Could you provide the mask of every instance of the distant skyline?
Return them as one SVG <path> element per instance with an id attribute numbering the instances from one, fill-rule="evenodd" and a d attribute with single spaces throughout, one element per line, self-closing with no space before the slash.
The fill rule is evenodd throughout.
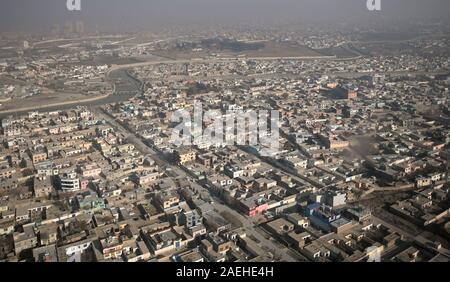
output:
<path id="1" fill-rule="evenodd" d="M 405 22 L 412 19 L 435 20 L 449 20 L 450 0 L 382 0 L 382 11 L 376 12 L 369 12 L 366 7 L 366 0 L 126 0 L 82 0 L 82 12 L 71 12 L 66 9 L 66 0 L 2 0 L 0 4 L 0 31 L 29 31 L 46 29 L 69 20 L 83 20 L 89 27 L 98 26 L 103 31 L 127 31 L 135 29 L 149 29 L 162 26 L 179 25 L 210 25 L 263 24 L 270 25 L 295 23 L 316 24 L 320 23 L 331 24 L 349 21 L 356 24 L 371 20 L 385 21 L 396 20 Z"/>

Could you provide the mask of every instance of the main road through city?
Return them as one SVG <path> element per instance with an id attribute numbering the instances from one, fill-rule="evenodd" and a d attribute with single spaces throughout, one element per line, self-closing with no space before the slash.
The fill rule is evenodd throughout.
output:
<path id="1" fill-rule="evenodd" d="M 150 155 L 160 167 L 170 171 L 176 179 L 184 178 L 184 179 L 188 178 L 187 173 L 179 167 L 172 164 L 170 161 L 166 160 L 162 153 L 157 149 L 137 135 L 128 128 L 117 121 L 107 112 L 99 108 L 95 108 L 94 112 L 105 120 L 114 127 L 116 131 L 120 133 L 125 137 L 127 141 L 133 144 L 137 150 L 146 155 Z M 272 241 L 264 236 L 262 232 L 258 230 L 253 221 L 249 218 L 243 215 L 216 199 L 214 202 L 214 207 L 219 213 L 226 212 L 230 214 L 241 222 L 248 235 L 251 235 L 259 241 L 259 245 L 265 249 L 270 251 L 273 255 L 287 262 L 293 262 L 307 259 L 287 248 L 281 248 Z M 198 191 L 209 194 L 209 191 L 204 187 L 195 182 L 192 178 L 193 184 Z"/>
<path id="2" fill-rule="evenodd" d="M 8 116 L 13 115 L 17 116 L 35 110 L 45 112 L 60 110 L 65 110 L 77 107 L 78 106 L 97 107 L 103 105 L 120 102 L 128 100 L 133 97 L 140 93 L 140 83 L 134 78 L 129 75 L 126 69 L 118 69 L 109 73 L 108 78 L 112 80 L 121 81 L 120 85 L 119 87 L 116 83 L 114 93 L 104 98 L 94 100 L 84 101 L 69 101 L 66 103 L 61 103 L 57 105 L 53 105 L 46 107 L 38 106 L 34 108 L 19 109 L 12 111 L 4 112 L 0 111 L 0 119 L 4 118 Z"/>
<path id="3" fill-rule="evenodd" d="M 86 106 L 99 115 L 115 128 L 118 132 L 122 133 L 129 142 L 135 145 L 136 149 L 143 153 L 152 157 L 157 163 L 161 167 L 172 173 L 175 178 L 189 178 L 186 172 L 179 167 L 174 165 L 156 148 L 114 119 L 111 115 L 100 108 L 101 105 L 125 101 L 137 95 L 142 94 L 142 83 L 137 79 L 131 76 L 128 72 L 130 68 L 159 64 L 171 64 L 187 62 L 197 63 L 204 62 L 230 61 L 233 59 L 213 59 L 209 60 L 180 60 L 144 62 L 126 65 L 113 66 L 106 77 L 113 82 L 115 87 L 113 93 L 107 97 L 89 101 L 71 101 L 61 105 L 45 107 L 41 107 L 34 109 L 18 109 L 13 113 L 0 113 L 0 119 L 10 115 L 19 115 L 33 110 L 46 111 L 64 110 L 80 106 Z M 285 247 L 281 247 L 263 235 L 263 234 L 251 219 L 215 199 L 214 207 L 220 212 L 226 212 L 232 215 L 241 222 L 247 233 L 255 238 L 259 241 L 259 245 L 275 256 L 280 258 L 284 261 L 296 261 L 304 259 L 301 255 Z M 302 76 L 300 74 L 292 75 L 284 74 L 270 73 L 250 76 L 227 76 L 203 77 L 200 79 L 214 78 L 231 79 L 235 79 L 239 78 L 243 79 L 261 77 L 259 78 L 289 77 L 293 78 Z M 440 72 L 402 72 L 391 72 L 385 74 L 398 75 L 405 75 L 412 74 L 421 75 L 447 73 L 446 71 Z M 326 75 L 334 76 L 356 77 L 376 73 L 359 73 L 341 72 Z M 172 80 L 195 79 L 197 77 L 180 76 L 167 78 L 168 81 Z M 209 193 L 207 188 L 192 180 L 197 189 L 205 193 Z M 313 58 L 288 58 L 289 59 L 315 59 Z M 270 58 L 274 60 L 287 58 Z M 257 59 L 270 59 L 268 58 L 254 58 Z"/>
<path id="4" fill-rule="evenodd" d="M 4 118 L 12 114 L 15 115 L 25 114 L 30 111 L 38 110 L 43 112 L 59 110 L 65 110 L 79 106 L 96 107 L 107 104 L 125 101 L 141 93 L 141 82 L 129 74 L 127 70 L 137 67 L 142 67 L 151 65 L 166 64 L 195 63 L 230 62 L 238 59 L 234 58 L 220 58 L 216 59 L 203 59 L 181 60 L 161 60 L 151 61 L 122 65 L 113 65 L 107 74 L 107 79 L 113 81 L 120 81 L 122 84 L 115 83 L 115 89 L 112 94 L 103 98 L 87 100 L 71 101 L 55 105 L 51 105 L 47 107 L 37 106 L 35 108 L 31 107 L 24 109 L 19 108 L 14 111 L 0 111 L 0 119 Z M 246 75 L 199 76 L 175 76 L 158 79 L 169 81 L 179 81 L 189 79 L 203 80 L 208 79 L 245 79 L 258 78 L 262 79 L 275 78 L 300 78 L 302 74 L 262 73 L 264 74 Z M 447 74 L 448 70 L 438 70 L 430 72 L 422 71 L 404 71 L 374 72 L 336 72 L 323 74 L 332 77 L 344 77 L 348 78 L 355 77 L 360 77 L 366 75 L 380 74 L 396 76 L 413 75 L 430 75 Z M 341 60 L 328 57 L 295 57 L 289 58 L 279 57 L 273 58 L 246 58 L 254 60 L 278 60 L 282 59 L 299 60 L 309 60 L 313 59 L 318 60 Z"/>

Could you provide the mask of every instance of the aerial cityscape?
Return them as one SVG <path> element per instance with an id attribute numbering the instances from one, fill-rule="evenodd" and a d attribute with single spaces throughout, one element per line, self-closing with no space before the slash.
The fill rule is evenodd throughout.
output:
<path id="1" fill-rule="evenodd" d="M 29 1 L 19 0 L 1 4 L 0 40 L 0 262 L 450 262 L 450 30 L 448 13 L 450 4 L 435 0 L 402 9 L 403 0 L 379 1 L 354 0 L 344 1 L 276 0 L 248 1 L 203 1 L 139 1 L 103 1 L 41 1 L 47 6 L 21 10 Z M 270 271 L 251 275 L 268 276 Z M 119 3 L 129 2 L 129 9 Z"/>

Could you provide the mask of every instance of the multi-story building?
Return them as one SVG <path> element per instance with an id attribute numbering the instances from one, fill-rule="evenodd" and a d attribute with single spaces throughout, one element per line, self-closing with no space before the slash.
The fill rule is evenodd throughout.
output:
<path id="1" fill-rule="evenodd" d="M 66 192 L 74 192 L 80 190 L 80 180 L 75 172 L 71 172 L 69 173 L 65 173 L 61 176 L 60 177 L 60 181 L 61 189 Z"/>

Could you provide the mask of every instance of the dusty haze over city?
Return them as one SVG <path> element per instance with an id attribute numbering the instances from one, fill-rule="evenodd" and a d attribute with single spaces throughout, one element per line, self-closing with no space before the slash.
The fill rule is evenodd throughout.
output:
<path id="1" fill-rule="evenodd" d="M 127 1 L 115 0 L 81 0 L 82 12 L 70 12 L 66 10 L 66 0 L 4 0 L 0 5 L 0 30 L 7 31 L 16 31 L 37 30 L 50 27 L 56 23 L 63 23 L 67 20 L 76 19 L 84 20 L 90 27 L 98 25 L 100 29 L 110 31 L 125 31 L 140 29 L 149 29 L 161 26 L 174 25 L 234 25 L 245 24 L 258 25 L 287 24 L 335 24 L 343 22 L 364 25 L 373 21 L 383 21 L 387 24 L 394 22 L 407 23 L 411 20 L 425 20 L 434 19 L 448 21 L 448 12 L 450 8 L 450 2 L 445 0 L 381 0 L 383 10 L 373 13 L 366 9 L 366 0 L 219 0 L 131 0 Z"/>

